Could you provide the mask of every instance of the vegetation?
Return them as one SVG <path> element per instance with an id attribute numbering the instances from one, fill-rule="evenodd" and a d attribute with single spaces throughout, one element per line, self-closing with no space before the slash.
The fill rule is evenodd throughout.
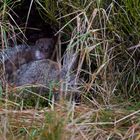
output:
<path id="1" fill-rule="evenodd" d="M 82 84 L 78 88 L 81 96 L 81 101 L 78 106 L 73 102 L 66 100 L 60 100 L 60 102 L 54 102 L 52 98 L 49 103 L 48 99 L 23 87 L 22 89 L 14 88 L 10 88 L 2 89 L 2 85 L 0 88 L 0 114 L 1 118 L 0 125 L 0 135 L 4 140 L 17 139 L 57 140 L 70 139 L 78 140 L 80 139 L 91 140 L 95 139 L 100 140 L 140 140 L 140 66 L 140 55 L 139 51 L 140 29 L 140 7 L 139 0 L 64 0 L 60 1 L 52 0 L 31 0 L 30 5 L 31 7 L 33 1 L 43 21 L 52 25 L 56 35 L 58 36 L 58 46 L 60 51 L 63 45 L 67 46 L 64 54 L 68 53 L 72 48 L 79 56 L 78 67 L 75 72 L 77 76 L 83 80 Z M 2 0 L 0 3 L 0 46 L 2 50 L 8 47 L 8 38 L 15 36 L 15 43 L 18 32 L 24 35 L 24 28 L 20 28 L 12 16 L 12 10 L 20 4 L 20 1 Z M 19 98 L 23 91 L 32 95 L 33 93 L 33 98 L 26 100 L 26 98 Z M 30 17 L 31 8 L 30 7 L 26 16 L 27 22 Z M 61 53 L 57 60 L 61 61 L 63 57 Z M 48 103 L 48 107 L 44 106 L 44 102 Z"/>

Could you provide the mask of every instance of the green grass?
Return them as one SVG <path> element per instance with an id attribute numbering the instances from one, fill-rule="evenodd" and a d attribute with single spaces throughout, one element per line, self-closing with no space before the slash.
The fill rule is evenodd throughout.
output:
<path id="1" fill-rule="evenodd" d="M 78 90 L 82 96 L 80 105 L 76 106 L 73 102 L 63 99 L 55 103 L 51 97 L 53 94 L 51 89 L 46 98 L 31 90 L 25 87 L 15 91 L 15 88 L 7 88 L 3 89 L 0 85 L 0 113 L 1 117 L 0 126 L 0 134 L 2 138 L 7 140 L 16 139 L 45 140 L 43 139 L 54 140 L 81 139 L 90 140 L 94 139 L 107 140 L 139 140 L 140 138 L 140 90 L 140 75 L 138 63 L 139 61 L 139 53 L 138 49 L 127 49 L 138 44 L 140 39 L 140 7 L 139 0 L 81 0 L 65 0 L 56 2 L 55 0 L 34 0 L 36 6 L 40 15 L 45 22 L 51 24 L 56 32 L 55 35 L 59 36 L 57 47 L 59 51 L 60 51 L 64 45 L 66 48 L 64 55 L 68 54 L 72 51 L 79 56 L 77 64 L 78 66 L 74 72 L 78 79 L 82 79 L 82 83 L 79 83 Z M 8 0 L 3 0 L 0 4 L 0 49 L 2 50 L 8 47 L 8 39 L 16 34 L 20 32 L 23 34 L 25 30 L 20 28 L 9 12 L 21 3 Z M 24 92 L 26 94 L 30 94 L 30 98 L 24 98 L 20 95 Z M 58 56 L 58 61 L 61 62 L 64 56 Z M 9 23 L 9 17 L 14 22 L 13 26 Z M 26 19 L 30 18 L 30 11 L 29 9 Z M 50 90 L 54 85 L 50 83 Z"/>

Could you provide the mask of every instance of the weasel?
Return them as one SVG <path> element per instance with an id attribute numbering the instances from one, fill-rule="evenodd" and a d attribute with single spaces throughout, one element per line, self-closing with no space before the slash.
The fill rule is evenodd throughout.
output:
<path id="1" fill-rule="evenodd" d="M 54 39 L 52 38 L 42 38 L 37 40 L 34 46 L 30 46 L 25 44 L 18 45 L 13 48 L 9 48 L 4 50 L 5 51 L 0 52 L 0 66 L 4 66 L 3 68 L 5 69 L 5 73 L 9 75 L 13 73 L 16 70 L 22 65 L 30 62 L 33 61 L 39 60 L 46 59 L 50 58 L 52 54 L 54 46 Z"/>

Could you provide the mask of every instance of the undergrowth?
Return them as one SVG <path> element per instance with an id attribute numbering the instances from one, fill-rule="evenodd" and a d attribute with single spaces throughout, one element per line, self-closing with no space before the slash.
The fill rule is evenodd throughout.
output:
<path id="1" fill-rule="evenodd" d="M 0 91 L 0 113 L 1 117 L 0 126 L 0 134 L 2 138 L 6 140 L 15 139 L 61 140 L 66 139 L 77 140 L 81 139 L 90 140 L 139 140 L 140 138 L 140 91 L 140 61 L 139 53 L 140 23 L 140 7 L 139 0 L 72 0 L 74 1 L 68 0 L 59 1 L 53 0 L 31 0 L 28 15 L 25 15 L 27 22 L 30 17 L 32 2 L 35 3 L 37 9 L 42 19 L 47 23 L 51 24 L 56 32 L 55 33 L 58 38 L 57 46 L 59 52 L 57 58 L 58 62 L 62 63 L 64 56 L 68 54 L 72 51 L 77 58 L 78 55 L 77 67 L 72 71 L 76 76 L 78 84 L 77 90 L 81 97 L 80 103 L 78 106 L 73 102 L 61 99 L 59 102 L 55 102 L 53 98 L 45 97 L 24 88 L 20 90 L 11 89 L 7 87 L 3 89 L 1 84 Z M 12 38 L 16 44 L 18 37 L 18 33 L 24 34 L 27 23 L 25 26 L 20 28 L 12 16 L 15 7 L 19 5 L 21 1 L 2 0 L 0 3 L 0 45 L 0 49 L 2 50 L 8 47 L 10 38 Z M 31 98 L 22 98 L 23 91 L 30 94 Z M 62 54 L 63 50 L 61 46 L 65 46 L 66 48 Z M 54 93 L 50 93 L 51 97 Z"/>

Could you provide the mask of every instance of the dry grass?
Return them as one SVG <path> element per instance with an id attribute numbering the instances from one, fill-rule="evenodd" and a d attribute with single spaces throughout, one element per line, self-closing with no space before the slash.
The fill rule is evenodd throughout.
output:
<path id="1" fill-rule="evenodd" d="M 57 106 L 53 109 L 45 108 L 41 110 L 34 109 L 26 110 L 19 110 L 3 109 L 0 111 L 1 119 L 1 136 L 6 139 L 48 139 L 52 140 L 59 139 L 86 139 L 84 140 L 91 139 L 99 139 L 103 140 L 108 139 L 116 139 L 121 140 L 130 139 L 139 140 L 140 125 L 139 124 L 140 110 L 135 111 L 133 110 L 126 110 L 126 109 L 110 105 L 107 110 L 106 107 L 102 107 L 99 109 L 85 105 L 76 106 L 68 103 L 64 104 L 63 102 L 62 106 Z"/>
<path id="2" fill-rule="evenodd" d="M 0 87 L 0 131 L 1 139 L 7 140 L 14 139 L 60 140 L 77 140 L 81 139 L 86 140 L 140 140 L 140 104 L 139 95 L 140 87 L 139 58 L 139 30 L 139 8 L 138 0 L 135 3 L 131 0 L 103 2 L 103 1 L 88 0 L 80 3 L 78 0 L 70 1 L 67 0 L 58 2 L 51 0 L 40 1 L 36 0 L 39 11 L 43 19 L 51 23 L 57 31 L 55 34 L 59 36 L 57 47 L 58 48 L 58 57 L 57 59 L 60 64 L 63 59 L 69 62 L 66 68 L 68 79 L 70 73 L 74 73 L 77 85 L 73 90 L 81 94 L 81 101 L 78 106 L 73 102 L 62 100 L 56 103 L 52 100 L 42 97 L 36 93 L 33 98 L 28 99 L 26 98 L 22 99 L 17 97 L 24 91 L 27 91 L 25 87 L 17 92 L 12 89 L 8 88 L 4 90 Z M 9 12 L 13 7 L 13 3 L 10 1 L 3 1 L 0 10 L 0 24 L 1 50 L 8 46 L 7 41 L 9 37 L 18 36 L 14 31 L 18 29 L 19 32 L 23 33 L 12 17 Z M 72 70 L 72 66 L 77 57 L 78 59 L 76 69 Z M 64 43 L 66 47 L 64 55 L 61 54 L 61 48 Z M 10 24 L 7 17 L 8 15 L 14 21 L 15 25 Z M 30 6 L 26 21 L 28 21 L 31 8 Z M 66 82 L 66 93 L 70 94 L 68 87 Z M 44 103 L 48 102 L 49 100 L 48 107 L 44 107 Z M 67 59 L 70 55 L 74 59 Z M 29 92 L 32 97 L 33 92 Z M 51 11 L 49 6 L 52 6 Z"/>

